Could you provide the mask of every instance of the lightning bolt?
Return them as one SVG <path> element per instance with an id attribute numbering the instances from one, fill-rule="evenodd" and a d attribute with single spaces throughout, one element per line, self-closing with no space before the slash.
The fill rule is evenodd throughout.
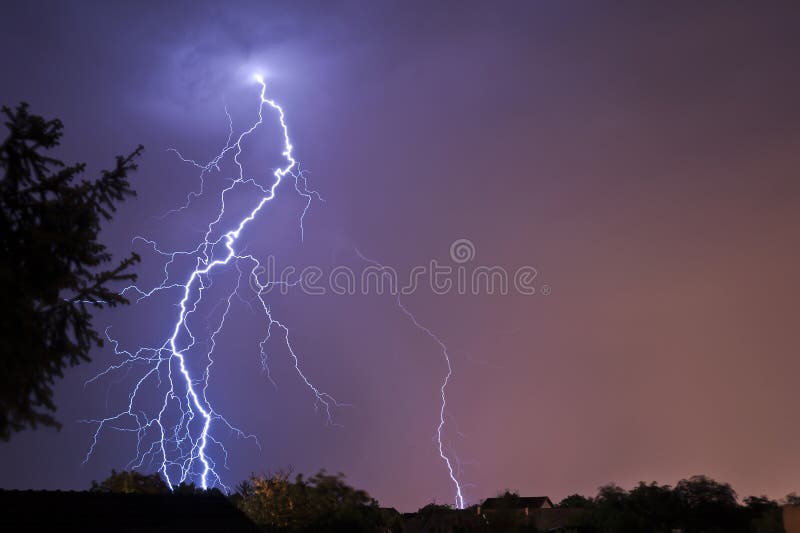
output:
<path id="1" fill-rule="evenodd" d="M 445 414 L 447 405 L 446 390 L 453 373 L 452 365 L 446 344 L 431 329 L 419 322 L 415 315 L 401 302 L 401 291 L 398 289 L 395 301 L 397 307 L 409 320 L 413 325 L 436 343 L 440 350 L 447 370 L 440 386 L 441 400 L 439 411 L 439 421 L 436 431 L 437 446 L 439 455 L 446 468 L 449 477 L 454 487 L 455 492 L 454 499 L 456 508 L 465 509 L 465 500 L 462 492 L 462 488 L 453 465 L 453 461 L 446 452 L 443 437 L 445 426 Z M 382 264 L 367 257 L 356 248 L 356 253 L 360 259 L 381 269 L 386 267 Z"/>
<path id="2" fill-rule="evenodd" d="M 86 381 L 86 385 L 110 374 L 137 370 L 142 373 L 129 393 L 126 408 L 107 418 L 83 420 L 96 426 L 84 463 L 89 460 L 106 430 L 135 433 L 137 441 L 136 454 L 127 467 L 135 468 L 155 465 L 170 487 L 185 483 L 195 483 L 204 489 L 216 487 L 229 491 L 218 472 L 220 463 L 227 467 L 228 453 L 219 434 L 220 430 L 241 438 L 259 440 L 234 426 L 214 408 L 208 394 L 218 334 L 222 331 L 235 297 L 252 308 L 255 303 L 265 318 L 265 336 L 259 344 L 261 363 L 270 380 L 266 344 L 275 335 L 282 339 L 298 376 L 313 396 L 315 405 L 324 409 L 327 423 L 332 424 L 332 408 L 342 405 L 332 396 L 316 387 L 303 371 L 299 358 L 290 340 L 290 328 L 273 316 L 265 294 L 277 281 L 259 279 L 259 273 L 264 271 L 258 259 L 240 247 L 239 237 L 275 197 L 277 189 L 287 176 L 293 179 L 295 190 L 306 202 L 299 219 L 300 239 L 304 236 L 304 219 L 313 200 L 323 200 L 317 192 L 308 188 L 307 178 L 294 157 L 284 110 L 274 100 L 266 98 L 266 82 L 259 74 L 254 79 L 261 86 L 257 120 L 235 138 L 231 117 L 227 110 L 229 133 L 224 148 L 206 164 L 185 158 L 178 150 L 171 149 L 182 161 L 200 169 L 200 189 L 189 193 L 183 206 L 169 212 L 165 216 L 181 212 L 205 192 L 205 178 L 214 171 L 221 172 L 220 164 L 229 157 L 237 168 L 236 175 L 220 194 L 218 212 L 208 225 L 202 240 L 190 250 L 165 251 L 153 240 L 135 236 L 164 260 L 163 277 L 160 284 L 148 289 L 130 285 L 121 292 L 136 294 L 136 303 L 162 292 L 177 292 L 178 313 L 169 336 L 160 345 L 139 347 L 133 351 L 121 349 L 118 341 L 106 334 L 120 360 Z M 240 159 L 244 141 L 263 124 L 265 109 L 275 112 L 283 135 L 283 156 L 287 163 L 274 171 L 271 183 L 264 185 L 246 174 Z M 197 318 L 204 294 L 213 284 L 213 275 L 233 265 L 239 273 L 235 285 L 212 309 L 211 316 L 221 307 L 220 317 L 214 326 L 197 327 Z M 226 195 L 243 187 L 254 187 L 260 198 L 255 207 L 242 213 L 237 222 L 225 229 L 221 229 L 226 211 Z M 195 268 L 179 277 L 172 272 L 178 259 L 190 259 Z M 243 278 L 247 279 L 255 298 L 245 299 L 241 294 Z M 148 406 L 148 392 L 152 389 L 159 393 L 157 407 Z"/>

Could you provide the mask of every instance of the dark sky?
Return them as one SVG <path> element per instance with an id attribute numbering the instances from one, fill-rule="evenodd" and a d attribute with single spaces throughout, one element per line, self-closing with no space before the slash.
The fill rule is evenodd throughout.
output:
<path id="1" fill-rule="evenodd" d="M 0 104 L 29 101 L 35 113 L 63 119 L 67 130 L 59 155 L 98 170 L 140 142 L 147 147 L 134 181 L 139 197 L 126 203 L 102 237 L 116 253 L 142 252 L 141 283 L 156 284 L 162 261 L 130 238 L 138 234 L 157 239 L 166 249 L 194 246 L 212 211 L 199 208 L 161 220 L 198 183 L 197 174 L 165 149 L 174 146 L 193 159 L 210 159 L 225 143 L 227 104 L 239 129 L 252 119 L 258 96 L 252 71 L 265 72 L 269 91 L 286 109 L 296 154 L 327 203 L 314 205 L 305 220 L 306 238 L 301 244 L 296 219 L 302 204 L 290 186 L 279 191 L 281 206 L 257 222 L 249 239 L 254 253 L 276 255 L 280 264 L 362 267 L 353 248 L 406 272 L 415 265 L 449 261 L 450 242 L 466 237 L 476 245 L 476 265 L 535 266 L 551 295 L 437 295 L 423 288 L 403 301 L 449 345 L 453 363 L 446 440 L 459 459 L 466 497 L 471 503 L 506 488 L 557 499 L 574 492 L 593 494 L 602 483 L 669 482 L 701 472 L 730 483 L 743 495 L 800 492 L 797 409 L 800 243 L 800 33 L 800 12 L 794 2 L 568 2 L 366 2 L 360 3 L 4 2 L 0 26 Z M 289 325 L 309 378 L 349 406 L 334 411 L 337 427 L 328 427 L 278 346 L 271 355 L 275 388 L 261 371 L 257 347 L 264 321 L 239 305 L 219 343 L 211 395 L 232 423 L 258 436 L 263 448 L 231 438 L 225 480 L 234 484 L 248 474 L 292 465 L 298 471 L 338 470 L 386 504 L 410 511 L 432 500 L 452 502 L 452 490 L 434 444 L 443 361 L 435 343 L 412 327 L 388 296 L 311 296 L 295 292 L 274 298 L 273 311 Z M 109 434 L 86 465 L 81 464 L 94 428 L 76 421 L 119 411 L 130 375 L 83 386 L 84 381 L 115 360 L 108 345 L 58 383 L 56 399 L 64 429 L 24 432 L 0 447 L 0 486 L 11 488 L 84 488 L 136 455 L 131 435 Z M 109 326 L 126 348 L 161 340 L 177 310 L 169 299 L 96 315 L 97 327 Z M 266 166 L 280 164 L 274 138 L 266 135 L 260 157 Z"/>

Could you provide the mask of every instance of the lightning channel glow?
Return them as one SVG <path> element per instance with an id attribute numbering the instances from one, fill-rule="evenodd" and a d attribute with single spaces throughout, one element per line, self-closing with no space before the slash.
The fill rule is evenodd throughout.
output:
<path id="1" fill-rule="evenodd" d="M 266 98 L 266 83 L 260 74 L 254 77 L 261 88 L 256 122 L 234 139 L 232 120 L 227 110 L 229 133 L 225 146 L 214 158 L 204 164 L 185 158 L 179 151 L 171 149 L 181 160 L 200 169 L 200 190 L 189 193 L 185 204 L 164 216 L 183 211 L 205 192 L 205 178 L 213 171 L 221 172 L 220 164 L 231 155 L 237 174 L 220 193 L 218 213 L 208 225 L 201 240 L 191 249 L 166 252 L 153 240 L 142 237 L 133 238 L 152 248 L 154 254 L 164 258 L 163 277 L 160 284 L 148 289 L 130 285 L 121 292 L 136 294 L 136 303 L 162 292 L 177 292 L 178 313 L 169 335 L 161 345 L 139 347 L 132 351 L 121 349 L 120 343 L 111 337 L 108 328 L 105 333 L 121 360 L 85 382 L 89 384 L 113 373 L 140 370 L 141 376 L 130 391 L 126 407 L 110 417 L 83 421 L 97 425 L 84 462 L 89 460 L 105 430 L 135 433 L 136 437 L 136 455 L 128 465 L 129 469 L 155 465 L 171 488 L 183 483 L 195 483 L 204 489 L 218 487 L 229 492 L 218 471 L 220 465 L 227 466 L 228 453 L 218 434 L 219 430 L 258 442 L 257 438 L 233 426 L 213 406 L 208 393 L 218 335 L 223 329 L 235 297 L 248 305 L 256 302 L 266 320 L 265 336 L 259 344 L 261 362 L 270 381 L 266 344 L 278 331 L 300 380 L 312 394 L 316 405 L 324 408 L 327 423 L 333 424 L 331 408 L 342 405 L 329 394 L 316 387 L 302 370 L 300 360 L 290 340 L 290 328 L 273 316 L 265 294 L 275 281 L 258 279 L 263 270 L 258 259 L 237 247 L 240 235 L 261 213 L 264 207 L 275 198 L 277 189 L 287 176 L 293 178 L 295 190 L 306 202 L 299 219 L 300 239 L 304 236 L 304 218 L 313 200 L 323 200 L 317 192 L 309 189 L 307 179 L 294 157 L 284 110 L 274 100 Z M 265 109 L 274 111 L 282 133 L 284 166 L 273 171 L 271 183 L 265 185 L 247 175 L 240 159 L 244 141 L 263 124 Z M 216 304 L 224 310 L 214 326 L 198 327 L 195 318 L 205 292 L 212 286 L 215 274 L 230 266 L 235 266 L 238 276 L 235 286 Z M 219 229 L 231 213 L 226 211 L 226 195 L 241 187 L 253 187 L 260 196 L 255 207 L 238 215 L 237 221 L 226 229 Z M 195 264 L 190 273 L 183 272 L 178 280 L 173 272 L 177 259 L 188 259 Z M 248 301 L 242 295 L 244 277 L 255 297 Z M 155 408 L 149 393 L 153 388 L 159 393 Z"/>
<path id="2" fill-rule="evenodd" d="M 446 451 L 443 439 L 443 435 L 445 427 L 445 414 L 447 405 L 446 390 L 453 373 L 452 365 L 446 344 L 432 330 L 420 323 L 415 316 L 401 301 L 401 293 L 398 289 L 395 302 L 398 308 L 411 322 L 416 328 L 424 333 L 438 345 L 441 351 L 447 370 L 440 387 L 441 401 L 439 408 L 439 421 L 436 432 L 438 452 L 440 457 L 445 465 L 450 479 L 454 487 L 455 492 L 454 499 L 456 508 L 465 509 L 465 501 L 460 483 L 451 459 Z M 382 264 L 367 257 L 356 248 L 356 253 L 360 259 L 381 269 L 386 267 Z"/>

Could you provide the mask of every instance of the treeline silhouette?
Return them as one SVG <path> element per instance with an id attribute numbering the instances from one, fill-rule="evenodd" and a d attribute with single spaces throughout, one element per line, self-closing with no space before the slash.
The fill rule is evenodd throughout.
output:
<path id="1" fill-rule="evenodd" d="M 301 474 L 292 475 L 292 469 L 287 469 L 264 475 L 254 475 L 239 484 L 234 492 L 227 497 L 256 524 L 266 531 L 294 532 L 329 531 L 385 531 L 389 522 L 377 502 L 364 491 L 354 488 L 345 482 L 343 474 L 330 475 L 323 470 L 308 478 Z M 110 492 L 134 494 L 166 494 L 171 492 L 165 481 L 156 473 L 147 475 L 132 471 L 117 472 L 112 470 L 111 476 L 101 482 L 92 481 L 90 492 Z M 172 489 L 174 493 L 183 495 L 213 492 L 223 498 L 223 493 L 215 488 L 206 492 L 192 484 L 182 484 Z"/>
<path id="2" fill-rule="evenodd" d="M 393 509 L 383 507 L 365 491 L 349 486 L 342 474 L 330 475 L 323 470 L 310 477 L 294 473 L 289 469 L 263 475 L 253 475 L 228 496 L 216 489 L 210 491 L 227 498 L 264 531 L 277 532 L 344 531 L 362 532 L 375 531 L 403 532 L 416 531 L 538 531 L 532 515 L 519 509 L 520 494 L 507 490 L 499 494 L 492 512 L 482 511 L 479 503 L 459 511 L 448 505 L 430 503 L 414 513 L 401 514 Z M 658 532 L 712 533 L 716 532 L 769 533 L 784 532 L 781 506 L 800 506 L 800 497 L 793 493 L 779 502 L 764 496 L 749 496 L 740 501 L 732 486 L 701 475 L 681 480 L 674 486 L 641 482 L 629 491 L 613 484 L 601 487 L 593 498 L 577 494 L 568 496 L 555 505 L 555 509 L 539 509 L 538 514 L 557 513 L 559 509 L 570 509 L 569 520 L 558 531 L 588 531 L 621 533 Z M 93 482 L 90 491 L 152 494 L 169 493 L 170 489 L 159 475 L 112 471 L 111 476 L 102 482 Z M 173 489 L 176 494 L 206 493 L 192 484 L 183 484 Z"/>
<path id="3" fill-rule="evenodd" d="M 744 498 L 740 503 L 734 490 L 729 484 L 717 482 L 706 476 L 699 475 L 679 481 L 675 486 L 641 482 L 630 491 L 613 484 L 601 487 L 595 497 L 590 498 L 575 494 L 564 498 L 558 505 L 563 508 L 581 508 L 585 510 L 581 525 L 593 527 L 600 531 L 629 532 L 668 532 L 678 530 L 688 532 L 739 532 L 770 533 L 783 531 L 781 505 L 800 505 L 800 497 L 790 493 L 781 503 L 764 496 L 752 496 Z"/>

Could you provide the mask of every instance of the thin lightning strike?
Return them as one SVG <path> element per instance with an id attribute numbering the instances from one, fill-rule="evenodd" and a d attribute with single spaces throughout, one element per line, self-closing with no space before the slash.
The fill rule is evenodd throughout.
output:
<path id="1" fill-rule="evenodd" d="M 399 309 L 411 322 L 416 328 L 424 333 L 434 341 L 440 348 L 447 370 L 440 387 L 441 401 L 439 412 L 439 422 L 436 433 L 439 455 L 446 467 L 450 479 L 454 485 L 455 493 L 454 499 L 456 508 L 465 509 L 465 501 L 460 483 L 451 459 L 446 452 L 443 440 L 443 435 L 445 424 L 445 414 L 447 405 L 446 390 L 453 373 L 451 362 L 446 344 L 429 328 L 419 322 L 415 316 L 401 301 L 401 291 L 397 290 L 396 304 Z M 384 265 L 363 255 L 357 248 L 356 253 L 360 259 L 379 268 L 384 269 Z"/>
<path id="2" fill-rule="evenodd" d="M 164 216 L 179 212 L 189 207 L 193 199 L 203 195 L 207 173 L 220 170 L 221 163 L 230 153 L 238 175 L 221 191 L 219 212 L 208 225 L 203 240 L 193 248 L 183 251 L 163 251 L 154 240 L 137 237 L 165 259 L 161 284 L 146 290 L 134 286 L 126 287 L 121 293 L 135 293 L 137 302 L 164 291 L 178 291 L 181 296 L 177 304 L 179 311 L 170 335 L 160 346 L 140 347 L 134 351 L 123 350 L 106 329 L 106 334 L 121 362 L 113 364 L 86 382 L 91 383 L 111 373 L 143 367 L 143 372 L 129 395 L 126 408 L 111 417 L 84 421 L 98 424 L 83 463 L 89 460 L 104 430 L 109 429 L 137 434 L 136 454 L 127 467 L 139 468 L 155 464 L 169 486 L 198 482 L 204 490 L 216 486 L 228 491 L 217 470 L 214 449 L 219 451 L 226 467 L 228 453 L 214 430 L 219 427 L 239 437 L 257 439 L 233 426 L 214 409 L 208 395 L 217 336 L 223 330 L 235 296 L 252 308 L 251 302 L 241 296 L 242 280 L 246 273 L 266 321 L 266 335 L 259 345 L 261 361 L 270 379 L 265 346 L 276 330 L 280 333 L 299 377 L 325 411 L 328 423 L 332 423 L 332 407 L 343 405 L 313 385 L 301 368 L 300 361 L 291 342 L 289 327 L 274 317 L 265 298 L 268 289 L 274 282 L 260 280 L 261 264 L 254 256 L 236 248 L 241 232 L 260 214 L 263 207 L 275 198 L 277 188 L 287 175 L 293 177 L 295 191 L 307 201 L 299 218 L 300 238 L 304 235 L 304 219 L 313 199 L 323 200 L 317 192 L 309 189 L 307 180 L 294 157 L 284 111 L 274 100 L 266 98 L 266 82 L 258 74 L 255 78 L 261 88 L 257 121 L 234 140 L 232 121 L 226 108 L 230 131 L 224 148 L 205 165 L 186 158 L 176 150 L 172 149 L 181 160 L 200 169 L 200 191 L 189 193 L 184 205 Z M 283 156 L 287 163 L 274 171 L 272 183 L 266 186 L 247 176 L 239 158 L 243 150 L 243 141 L 263 124 L 265 107 L 276 112 L 283 136 Z M 235 266 L 239 274 L 235 285 L 226 298 L 222 298 L 211 314 L 223 307 L 221 315 L 205 342 L 197 338 L 200 334 L 194 322 L 205 291 L 212 286 L 212 274 L 231 264 Z M 246 186 L 253 187 L 262 194 L 255 208 L 242 214 L 237 224 L 213 238 L 226 212 L 225 196 L 236 188 Z M 179 256 L 194 259 L 194 269 L 181 281 L 175 281 L 172 271 Z M 166 388 L 158 408 L 148 410 L 144 390 L 151 387 L 160 390 Z M 198 352 L 202 353 L 202 372 L 192 371 L 188 361 L 198 364 Z M 204 344 L 208 347 L 204 352 L 199 348 Z"/>

